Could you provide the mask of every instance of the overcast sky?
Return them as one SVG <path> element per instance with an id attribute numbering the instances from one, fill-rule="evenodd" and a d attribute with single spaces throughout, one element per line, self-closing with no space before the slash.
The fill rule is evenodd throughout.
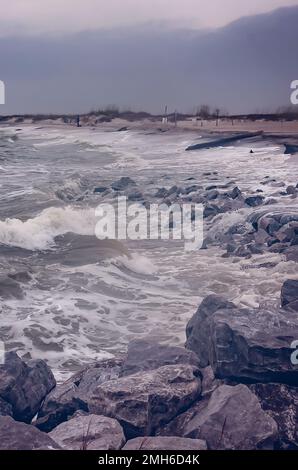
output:
<path id="1" fill-rule="evenodd" d="M 266 12 L 279 7 L 298 5 L 298 0 L 0 0 L 1 15 L 0 20 L 0 35 L 24 33 L 58 32 L 79 31 L 106 27 L 110 28 L 120 26 L 140 24 L 148 22 L 165 21 L 175 25 L 212 28 L 224 25 L 242 16 Z"/>

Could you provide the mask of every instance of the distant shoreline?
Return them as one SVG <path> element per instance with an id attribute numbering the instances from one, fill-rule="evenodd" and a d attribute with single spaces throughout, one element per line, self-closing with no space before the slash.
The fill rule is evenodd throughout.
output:
<path id="1" fill-rule="evenodd" d="M 171 122 L 170 116 L 168 122 L 162 122 L 162 116 L 154 116 L 139 118 L 135 114 L 135 119 L 131 118 L 113 117 L 107 120 L 107 116 L 88 115 L 80 115 L 80 129 L 76 125 L 76 117 L 72 116 L 27 116 L 27 115 L 0 117 L 0 126 L 8 126 L 19 127 L 32 125 L 43 127 L 51 127 L 75 129 L 79 132 L 82 129 L 114 131 L 120 131 L 137 130 L 146 132 L 163 133 L 190 132 L 198 133 L 203 137 L 222 135 L 226 135 L 249 132 L 252 133 L 263 132 L 263 138 L 274 140 L 280 144 L 298 144 L 298 120 L 283 121 L 262 119 L 238 118 L 219 118 L 218 122 L 214 119 L 202 120 L 195 117 L 184 117 L 176 122 Z"/>

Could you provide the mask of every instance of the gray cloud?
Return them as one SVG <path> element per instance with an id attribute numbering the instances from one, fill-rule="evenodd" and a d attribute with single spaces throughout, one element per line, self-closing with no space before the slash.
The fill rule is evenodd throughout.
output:
<path id="1" fill-rule="evenodd" d="M 279 7 L 298 4 L 298 0 L 166 0 L 62 0 L 1 0 L 1 14 L 3 25 L 0 35 L 12 32 L 18 33 L 25 30 L 29 33 L 79 31 L 101 28 L 107 28 L 126 25 L 133 25 L 140 23 L 163 21 L 182 26 L 218 27 L 243 16 L 266 12 Z"/>
<path id="2" fill-rule="evenodd" d="M 6 83 L 7 104 L 0 108 L 0 113 L 51 112 L 82 112 L 101 106 L 112 104 L 157 112 L 161 112 L 166 103 L 172 109 L 188 110 L 202 103 L 223 107 L 233 112 L 242 112 L 269 109 L 276 106 L 289 104 L 290 82 L 298 77 L 296 44 L 298 44 L 298 6 L 268 14 L 239 20 L 225 27 L 212 31 L 198 31 L 184 29 L 138 28 L 119 28 L 70 34 L 64 37 L 42 36 L 7 37 L 0 39 L 1 77 Z"/>

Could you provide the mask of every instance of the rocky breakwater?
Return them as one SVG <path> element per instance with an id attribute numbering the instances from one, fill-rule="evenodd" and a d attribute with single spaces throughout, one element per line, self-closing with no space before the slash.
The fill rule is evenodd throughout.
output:
<path id="1" fill-rule="evenodd" d="M 0 366 L 0 449 L 78 449 L 93 450 L 133 449 L 164 450 L 244 449 L 298 449 L 298 366 L 291 362 L 292 342 L 298 339 L 298 281 L 288 279 L 282 288 L 280 309 L 272 312 L 239 308 L 225 299 L 212 295 L 204 300 L 187 326 L 186 348 L 166 346 L 146 339 L 136 340 L 129 344 L 127 354 L 122 357 L 91 364 L 64 383 L 56 385 L 51 372 L 43 361 L 25 363 L 13 353 L 7 353 L 4 364 Z"/>

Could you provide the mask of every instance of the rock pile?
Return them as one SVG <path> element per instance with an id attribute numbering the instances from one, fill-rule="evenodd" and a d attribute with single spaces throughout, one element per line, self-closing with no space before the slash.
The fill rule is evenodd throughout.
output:
<path id="1" fill-rule="evenodd" d="M 160 450 L 249 449 L 298 449 L 298 367 L 291 363 L 291 343 L 298 338 L 297 304 L 298 300 L 297 280 L 287 280 L 282 287 L 281 308 L 274 312 L 252 309 L 240 309 L 223 298 L 212 295 L 204 299 L 195 315 L 188 323 L 186 348 L 166 346 L 149 340 L 138 340 L 131 343 L 125 356 L 92 364 L 64 383 L 56 385 L 51 371 L 43 361 L 24 362 L 14 353 L 6 354 L 5 362 L 0 368 L 0 449 L 49 449 L 130 450 L 137 449 Z"/>

